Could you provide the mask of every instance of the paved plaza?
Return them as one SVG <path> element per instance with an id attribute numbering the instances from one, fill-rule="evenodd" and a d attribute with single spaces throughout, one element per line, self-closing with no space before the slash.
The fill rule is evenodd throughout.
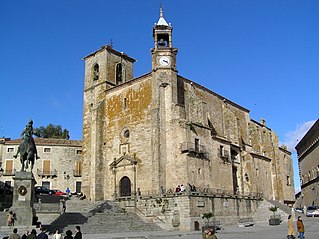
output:
<path id="1" fill-rule="evenodd" d="M 287 222 L 283 222 L 281 225 L 273 226 L 269 226 L 267 222 L 262 222 L 250 227 L 226 226 L 216 234 L 219 239 L 256 239 L 260 238 L 265 239 L 285 239 L 287 235 Z M 155 232 L 137 232 L 131 233 L 125 232 L 121 233 L 121 232 L 109 234 L 91 234 L 87 234 L 83 231 L 83 239 L 102 239 L 106 238 L 115 239 L 121 239 L 132 238 L 136 239 L 147 238 L 155 239 L 162 238 L 169 238 L 173 239 L 177 238 L 192 239 L 201 239 L 201 233 L 197 231 L 193 232 L 173 232 L 157 231 Z M 319 239 L 319 218 L 308 218 L 304 217 L 305 231 L 306 229 L 305 236 L 306 239 Z M 3 238 L 8 230 L 8 228 L 2 227 L 0 231 L 0 238 Z M 19 228 L 19 234 L 23 233 L 24 228 Z"/>

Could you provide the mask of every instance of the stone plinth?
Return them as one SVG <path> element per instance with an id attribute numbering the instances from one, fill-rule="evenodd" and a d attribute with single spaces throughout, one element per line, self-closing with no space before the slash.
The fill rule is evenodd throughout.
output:
<path id="1" fill-rule="evenodd" d="M 33 224 L 36 215 L 34 207 L 33 208 L 34 202 L 34 186 L 36 182 L 33 176 L 32 172 L 26 172 L 20 171 L 22 172 L 16 172 L 14 179 L 13 203 L 11 209 L 16 215 L 15 226 L 29 226 Z"/>

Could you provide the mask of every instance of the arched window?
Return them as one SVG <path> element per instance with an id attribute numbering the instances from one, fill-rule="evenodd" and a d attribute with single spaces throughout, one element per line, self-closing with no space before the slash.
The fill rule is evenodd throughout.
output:
<path id="1" fill-rule="evenodd" d="M 119 62 L 116 66 L 116 85 L 122 84 L 123 82 L 122 68 L 122 64 L 120 63 Z"/>
<path id="2" fill-rule="evenodd" d="M 98 80 L 99 78 L 99 65 L 97 64 L 96 63 L 93 67 L 93 80 Z"/>

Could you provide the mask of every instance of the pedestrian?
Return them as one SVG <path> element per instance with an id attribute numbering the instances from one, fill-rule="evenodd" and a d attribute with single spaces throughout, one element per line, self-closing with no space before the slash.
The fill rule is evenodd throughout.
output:
<path id="1" fill-rule="evenodd" d="M 293 239 L 295 238 L 294 233 L 295 235 L 294 228 L 293 219 L 291 215 L 289 215 L 288 218 L 288 234 L 287 238 L 289 239 Z"/>
<path id="2" fill-rule="evenodd" d="M 38 234 L 37 239 L 48 239 L 48 235 L 46 233 L 46 229 L 43 227 L 40 228 L 41 232 Z"/>
<path id="3" fill-rule="evenodd" d="M 304 239 L 304 231 L 305 233 L 304 226 L 303 222 L 300 215 L 299 217 L 298 215 L 297 224 L 297 231 L 299 232 L 299 236 L 297 236 L 301 239 Z"/>
<path id="4" fill-rule="evenodd" d="M 81 231 L 80 226 L 76 226 L 75 229 L 75 234 L 74 239 L 82 239 L 82 235 Z"/>
<path id="5" fill-rule="evenodd" d="M 62 212 L 65 212 L 66 210 L 66 202 L 64 198 L 62 198 L 61 200 L 60 198 L 60 202 L 62 206 Z"/>
<path id="6" fill-rule="evenodd" d="M 27 239 L 37 239 L 37 233 L 35 229 L 32 229 L 31 232 L 27 237 Z"/>
<path id="7" fill-rule="evenodd" d="M 16 232 L 18 232 L 18 230 L 19 229 L 15 228 L 13 229 L 13 233 L 9 235 L 8 239 L 20 239 L 20 235 Z"/>
<path id="8" fill-rule="evenodd" d="M 62 239 L 62 235 L 59 230 L 60 229 L 56 229 L 55 234 L 53 234 L 52 239 Z"/>
<path id="9" fill-rule="evenodd" d="M 70 198 L 70 194 L 71 192 L 68 186 L 66 189 L 66 192 L 67 198 Z"/>
<path id="10" fill-rule="evenodd" d="M 67 230 L 66 233 L 66 237 L 65 235 L 64 239 L 73 239 L 72 232 L 71 230 Z"/>
<path id="11" fill-rule="evenodd" d="M 23 235 L 22 235 L 21 239 L 27 239 L 28 234 L 29 236 L 29 231 L 27 229 Z"/>
<path id="12" fill-rule="evenodd" d="M 207 233 L 207 237 L 205 238 L 210 239 L 217 239 L 217 237 L 215 235 L 215 230 L 211 228 L 212 229 L 209 229 Z"/>
<path id="13" fill-rule="evenodd" d="M 10 211 L 7 215 L 7 225 L 10 226 L 14 226 L 15 217 L 15 213 L 14 215 L 13 211 Z"/>

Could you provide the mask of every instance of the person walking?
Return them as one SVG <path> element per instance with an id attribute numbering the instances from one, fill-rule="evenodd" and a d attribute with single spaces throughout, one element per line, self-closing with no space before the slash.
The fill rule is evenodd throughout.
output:
<path id="1" fill-rule="evenodd" d="M 34 229 L 32 229 L 31 232 L 27 237 L 27 239 L 37 239 L 37 231 Z"/>
<path id="2" fill-rule="evenodd" d="M 66 212 L 66 202 L 64 198 L 60 199 L 61 206 L 62 208 L 62 212 Z"/>
<path id="3" fill-rule="evenodd" d="M 62 239 L 62 235 L 59 230 L 60 229 L 56 229 L 55 234 L 53 234 L 52 239 Z"/>
<path id="4" fill-rule="evenodd" d="M 37 239 L 48 239 L 48 235 L 46 233 L 46 229 L 42 227 L 41 228 L 41 232 L 38 234 Z"/>
<path id="5" fill-rule="evenodd" d="M 14 211 L 10 211 L 7 215 L 7 225 L 10 226 L 14 226 L 15 216 L 13 212 Z"/>
<path id="6" fill-rule="evenodd" d="M 291 215 L 289 215 L 288 218 L 288 234 L 287 238 L 289 239 L 293 239 L 295 238 L 294 233 L 295 235 L 294 228 L 293 219 Z"/>
<path id="7" fill-rule="evenodd" d="M 9 235 L 8 239 L 20 239 L 20 235 L 16 232 L 18 232 L 18 230 L 19 229 L 15 228 L 13 229 L 13 233 Z"/>
<path id="8" fill-rule="evenodd" d="M 28 234 L 29 236 L 29 231 L 27 229 L 23 235 L 22 235 L 21 239 L 27 239 Z"/>
<path id="9" fill-rule="evenodd" d="M 71 230 L 67 230 L 66 233 L 66 237 L 65 235 L 64 239 L 73 239 L 72 233 L 73 234 Z"/>
<path id="10" fill-rule="evenodd" d="M 75 234 L 74 239 L 82 239 L 82 235 L 81 231 L 80 226 L 76 226 L 75 229 Z"/>
<path id="11" fill-rule="evenodd" d="M 299 234 L 298 238 L 303 239 L 304 239 L 304 231 L 305 233 L 304 226 L 303 222 L 300 215 L 299 217 L 298 215 L 297 224 L 297 230 L 299 233 Z"/>
<path id="12" fill-rule="evenodd" d="M 67 198 L 71 198 L 70 197 L 71 192 L 68 186 L 66 189 L 66 192 Z"/>
<path id="13" fill-rule="evenodd" d="M 32 229 L 31 232 L 27 237 L 27 239 L 37 239 L 37 233 L 35 229 Z"/>

